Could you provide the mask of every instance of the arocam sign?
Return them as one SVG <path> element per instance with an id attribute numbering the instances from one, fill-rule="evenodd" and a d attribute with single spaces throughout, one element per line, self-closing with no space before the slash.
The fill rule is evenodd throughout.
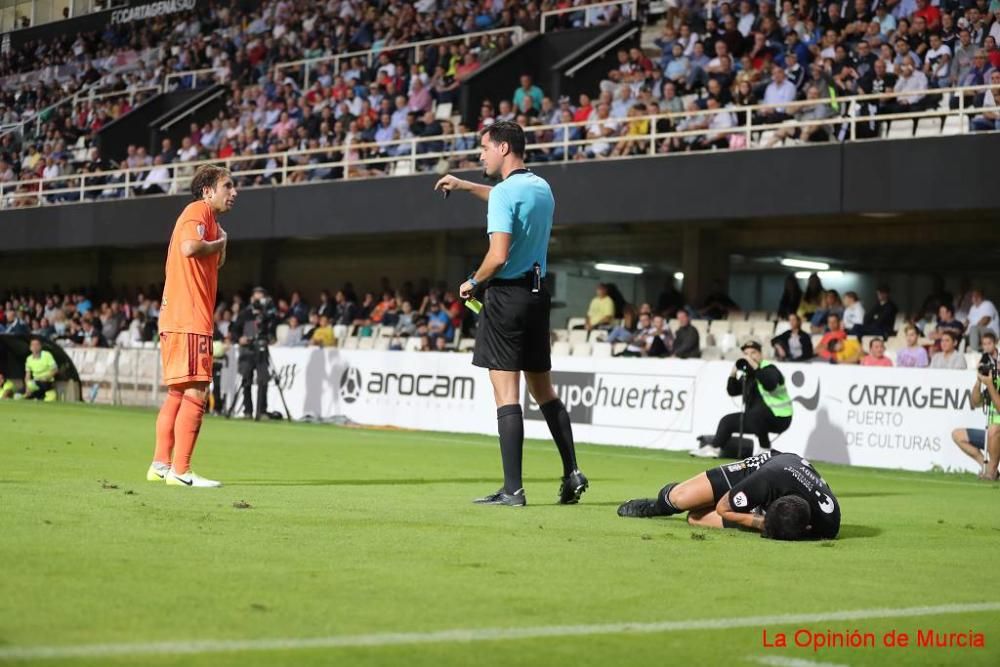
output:
<path id="1" fill-rule="evenodd" d="M 385 396 L 435 398 L 454 400 L 475 400 L 475 381 L 473 377 L 435 374 L 417 374 L 371 371 L 367 372 L 367 379 L 356 367 L 347 367 L 341 377 L 340 386 L 342 398 L 349 403 L 356 401 L 360 396 L 362 388 L 365 393 L 376 396 Z"/>

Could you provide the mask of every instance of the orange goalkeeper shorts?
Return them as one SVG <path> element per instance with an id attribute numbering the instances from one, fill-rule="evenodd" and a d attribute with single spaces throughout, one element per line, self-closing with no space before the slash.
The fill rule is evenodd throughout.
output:
<path id="1" fill-rule="evenodd" d="M 160 344 L 164 383 L 169 386 L 194 382 L 210 382 L 212 378 L 213 359 L 212 352 L 212 336 L 178 332 L 160 332 Z"/>

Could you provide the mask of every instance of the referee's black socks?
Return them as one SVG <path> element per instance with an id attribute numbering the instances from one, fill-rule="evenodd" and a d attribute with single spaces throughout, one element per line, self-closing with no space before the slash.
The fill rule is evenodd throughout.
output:
<path id="1" fill-rule="evenodd" d="M 498 430 L 504 477 L 504 489 L 508 494 L 513 494 L 522 488 L 522 463 L 524 432 L 524 427 L 522 409 L 520 404 L 510 404 L 497 408 Z"/>
<path id="2" fill-rule="evenodd" d="M 571 423 L 567 410 L 560 399 L 556 398 L 539 407 L 544 416 L 553 439 L 557 447 L 562 460 L 564 477 L 569 476 L 577 467 L 574 442 Z"/>

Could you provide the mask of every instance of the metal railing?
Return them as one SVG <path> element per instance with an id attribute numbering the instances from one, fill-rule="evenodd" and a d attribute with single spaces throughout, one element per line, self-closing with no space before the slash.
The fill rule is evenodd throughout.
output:
<path id="1" fill-rule="evenodd" d="M 716 135 L 745 148 L 762 148 L 776 138 L 806 128 L 820 127 L 839 128 L 844 140 L 858 140 L 858 125 L 903 123 L 904 132 L 889 131 L 888 137 L 913 136 L 917 122 L 940 123 L 932 134 L 966 134 L 971 118 L 984 112 L 1000 112 L 1000 107 L 967 107 L 967 98 L 991 88 L 987 86 L 924 90 L 926 94 L 944 96 L 944 104 L 937 108 L 906 112 L 871 114 L 862 108 L 863 103 L 897 99 L 896 93 L 797 101 L 787 103 L 639 115 L 622 118 L 608 118 L 526 128 L 532 139 L 527 146 L 527 163 L 564 163 L 587 157 L 627 159 L 675 152 L 671 144 Z M 448 169 L 465 168 L 478 161 L 478 134 L 472 132 L 364 143 L 352 136 L 343 144 L 273 154 L 232 156 L 224 159 L 169 164 L 169 178 L 156 184 L 168 194 L 185 190 L 195 169 L 202 164 L 223 164 L 232 171 L 239 187 L 281 185 L 308 181 L 409 175 L 438 168 L 443 161 Z M 32 179 L 0 185 L 0 205 L 6 208 L 77 202 L 100 198 L 124 198 L 147 194 L 145 178 L 152 167 L 59 176 L 51 179 Z M 779 110 L 790 113 L 816 106 L 826 106 L 843 110 L 821 119 L 773 118 L 764 112 Z M 735 122 L 724 127 L 711 127 L 713 117 L 729 113 Z M 602 127 L 614 123 L 632 131 L 604 136 Z M 573 137 L 576 129 L 585 135 L 596 128 L 600 135 Z M 904 98 L 914 96 L 913 90 L 897 94 Z M 880 131 L 873 139 L 883 138 Z M 587 156 L 588 150 L 599 155 Z"/>
<path id="2" fill-rule="evenodd" d="M 470 41 L 503 34 L 510 34 L 513 46 L 521 42 L 525 32 L 520 26 L 492 30 L 458 34 L 452 36 L 399 44 L 386 45 L 373 49 L 331 55 L 274 64 L 275 79 L 280 79 L 286 75 L 296 73 L 301 70 L 303 75 L 302 86 L 307 89 L 311 84 L 313 71 L 318 65 L 332 64 L 334 75 L 340 74 L 344 62 L 350 63 L 355 58 L 363 58 L 367 67 L 371 67 L 380 54 L 412 50 L 414 54 L 414 61 L 421 61 L 422 51 L 428 47 L 463 42 L 468 45 Z"/>
<path id="3" fill-rule="evenodd" d="M 195 88 L 201 85 L 224 84 L 228 81 L 230 73 L 229 69 L 225 67 L 216 67 L 168 73 L 164 78 L 162 85 L 162 92 L 166 93 L 179 88 Z"/>
<path id="4" fill-rule="evenodd" d="M 586 3 L 560 9 L 550 10 L 542 12 L 540 23 L 541 32 L 544 33 L 548 30 L 547 19 L 559 16 L 579 14 L 584 14 L 582 25 L 573 27 L 590 27 L 595 25 L 597 13 L 594 11 L 603 8 L 618 6 L 622 7 L 622 14 L 633 19 L 638 18 L 638 0 L 603 0 L 598 2 Z M 629 14 L 624 13 L 626 8 L 631 10 Z"/>

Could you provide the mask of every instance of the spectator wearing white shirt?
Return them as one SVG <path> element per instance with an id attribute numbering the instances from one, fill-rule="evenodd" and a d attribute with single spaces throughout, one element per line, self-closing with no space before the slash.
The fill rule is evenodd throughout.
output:
<path id="1" fill-rule="evenodd" d="M 631 89 L 629 86 L 621 86 L 618 91 L 611 105 L 611 117 L 618 119 L 626 118 L 630 109 L 633 104 Z"/>
<path id="2" fill-rule="evenodd" d="M 143 179 L 141 184 L 137 188 L 137 194 L 143 195 L 164 194 L 169 190 L 171 178 L 169 169 L 164 163 L 163 154 L 155 156 L 153 166 Z"/>
<path id="3" fill-rule="evenodd" d="M 756 16 L 753 12 L 751 3 L 747 0 L 743 0 L 740 4 L 739 17 L 737 24 L 737 28 L 744 38 L 748 37 L 752 31 L 756 20 Z"/>
<path id="4" fill-rule="evenodd" d="M 705 135 L 697 137 L 692 146 L 695 150 L 703 150 L 715 148 L 729 148 L 729 130 L 735 126 L 735 119 L 730 112 L 721 109 L 719 101 L 713 97 L 709 97 L 707 101 L 707 110 L 719 112 L 711 115 L 707 126 L 710 131 Z"/>
<path id="5" fill-rule="evenodd" d="M 920 71 L 916 69 L 914 60 L 908 55 L 902 62 L 900 67 L 899 78 L 894 88 L 895 92 L 899 95 L 894 103 L 886 104 L 886 113 L 906 113 L 920 110 L 928 85 L 927 77 Z"/>
<path id="6" fill-rule="evenodd" d="M 969 311 L 969 319 L 967 325 L 967 330 L 969 338 L 969 347 L 978 352 L 982 351 L 981 340 L 982 334 L 989 331 L 996 335 L 1000 332 L 998 325 L 998 312 L 994 304 L 990 301 L 985 299 L 981 289 L 972 289 L 972 306 Z"/>
<path id="7" fill-rule="evenodd" d="M 865 309 L 860 301 L 856 292 L 849 291 L 844 294 L 843 301 L 844 305 L 843 322 L 845 329 L 849 331 L 855 326 L 864 324 Z"/>
<path id="8" fill-rule="evenodd" d="M 304 328 L 300 323 L 296 316 L 293 315 L 288 318 L 287 323 L 289 328 L 283 344 L 289 347 L 304 347 L 308 345 L 308 340 L 304 333 Z"/>
<path id="9" fill-rule="evenodd" d="M 597 116 L 587 128 L 587 138 L 593 140 L 584 153 L 576 154 L 577 159 L 584 159 L 584 157 L 606 157 L 611 150 L 612 146 L 608 138 L 617 135 L 619 130 L 619 123 L 610 117 L 610 106 L 603 102 L 598 105 L 596 112 Z"/>
<path id="10" fill-rule="evenodd" d="M 943 333 L 941 340 L 941 351 L 934 355 L 931 360 L 930 368 L 935 369 L 945 369 L 966 370 L 967 364 L 964 355 L 958 352 L 959 335 L 953 331 L 948 330 Z"/>
<path id="11" fill-rule="evenodd" d="M 925 54 L 924 72 L 930 83 L 936 87 L 943 88 L 950 86 L 950 65 L 952 53 L 950 48 L 942 42 L 940 35 L 933 32 L 930 36 L 930 47 Z"/>
<path id="12" fill-rule="evenodd" d="M 796 99 L 796 88 L 787 78 L 785 71 L 779 66 L 775 65 L 772 69 L 772 80 L 765 89 L 763 103 L 767 105 L 780 105 L 792 102 Z M 790 118 L 783 105 L 766 109 L 758 114 L 761 123 L 778 123 Z"/>

